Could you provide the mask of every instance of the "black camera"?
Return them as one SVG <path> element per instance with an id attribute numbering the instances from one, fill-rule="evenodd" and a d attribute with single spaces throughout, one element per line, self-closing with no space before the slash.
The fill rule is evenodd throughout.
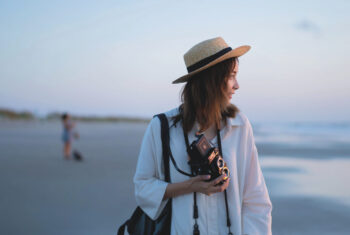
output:
<path id="1" fill-rule="evenodd" d="M 225 162 L 220 154 L 218 149 L 212 146 L 203 134 L 199 135 L 197 140 L 193 141 L 191 145 L 189 146 L 188 153 L 190 157 L 189 163 L 192 171 L 195 175 L 209 175 L 212 177 L 208 181 L 212 180 L 222 175 L 225 175 L 224 181 L 228 179 L 229 175 L 229 170 Z M 223 181 L 218 184 L 223 184 Z"/>

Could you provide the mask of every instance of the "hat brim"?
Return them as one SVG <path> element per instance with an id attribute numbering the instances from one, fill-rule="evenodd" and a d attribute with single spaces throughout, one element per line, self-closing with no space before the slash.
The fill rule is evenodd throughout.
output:
<path id="1" fill-rule="evenodd" d="M 177 79 L 172 82 L 174 84 L 180 83 L 187 82 L 189 78 L 195 74 L 204 70 L 227 59 L 241 56 L 250 50 L 251 47 L 247 45 L 243 45 L 245 46 L 240 46 L 218 58 L 206 65 L 183 76 Z"/>

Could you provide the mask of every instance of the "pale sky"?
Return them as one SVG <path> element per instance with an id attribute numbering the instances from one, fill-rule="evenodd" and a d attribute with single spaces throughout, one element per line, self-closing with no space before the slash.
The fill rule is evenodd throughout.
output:
<path id="1" fill-rule="evenodd" d="M 174 108 L 180 104 L 179 95 L 182 85 L 171 85 L 172 81 L 187 73 L 182 55 L 195 44 L 206 39 L 222 36 L 232 48 L 249 44 L 253 49 L 241 57 L 238 78 L 240 88 L 231 100 L 253 121 L 281 120 L 286 121 L 350 121 L 350 15 L 350 1 L 172 1 L 0 1 L 0 107 L 32 111 L 41 115 L 54 111 L 67 111 L 76 114 L 116 115 L 146 117 Z"/>

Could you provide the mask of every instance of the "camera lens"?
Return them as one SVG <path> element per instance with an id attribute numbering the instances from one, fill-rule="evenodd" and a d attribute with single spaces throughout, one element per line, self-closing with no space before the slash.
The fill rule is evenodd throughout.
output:
<path id="1" fill-rule="evenodd" d="M 223 159 L 218 159 L 217 164 L 218 168 L 221 169 L 224 165 Z"/>
<path id="2" fill-rule="evenodd" d="M 222 170 L 222 174 L 224 174 L 225 175 L 224 180 L 228 179 L 229 175 L 229 169 L 226 167 L 225 166 Z"/>

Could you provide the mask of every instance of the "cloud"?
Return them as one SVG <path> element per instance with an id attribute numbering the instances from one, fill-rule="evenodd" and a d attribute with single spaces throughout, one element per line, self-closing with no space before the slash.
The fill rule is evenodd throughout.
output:
<path id="1" fill-rule="evenodd" d="M 320 27 L 314 22 L 310 20 L 305 19 L 300 21 L 295 24 L 295 28 L 300 31 L 307 33 L 309 33 L 316 37 L 320 37 L 322 33 L 322 31 Z"/>

